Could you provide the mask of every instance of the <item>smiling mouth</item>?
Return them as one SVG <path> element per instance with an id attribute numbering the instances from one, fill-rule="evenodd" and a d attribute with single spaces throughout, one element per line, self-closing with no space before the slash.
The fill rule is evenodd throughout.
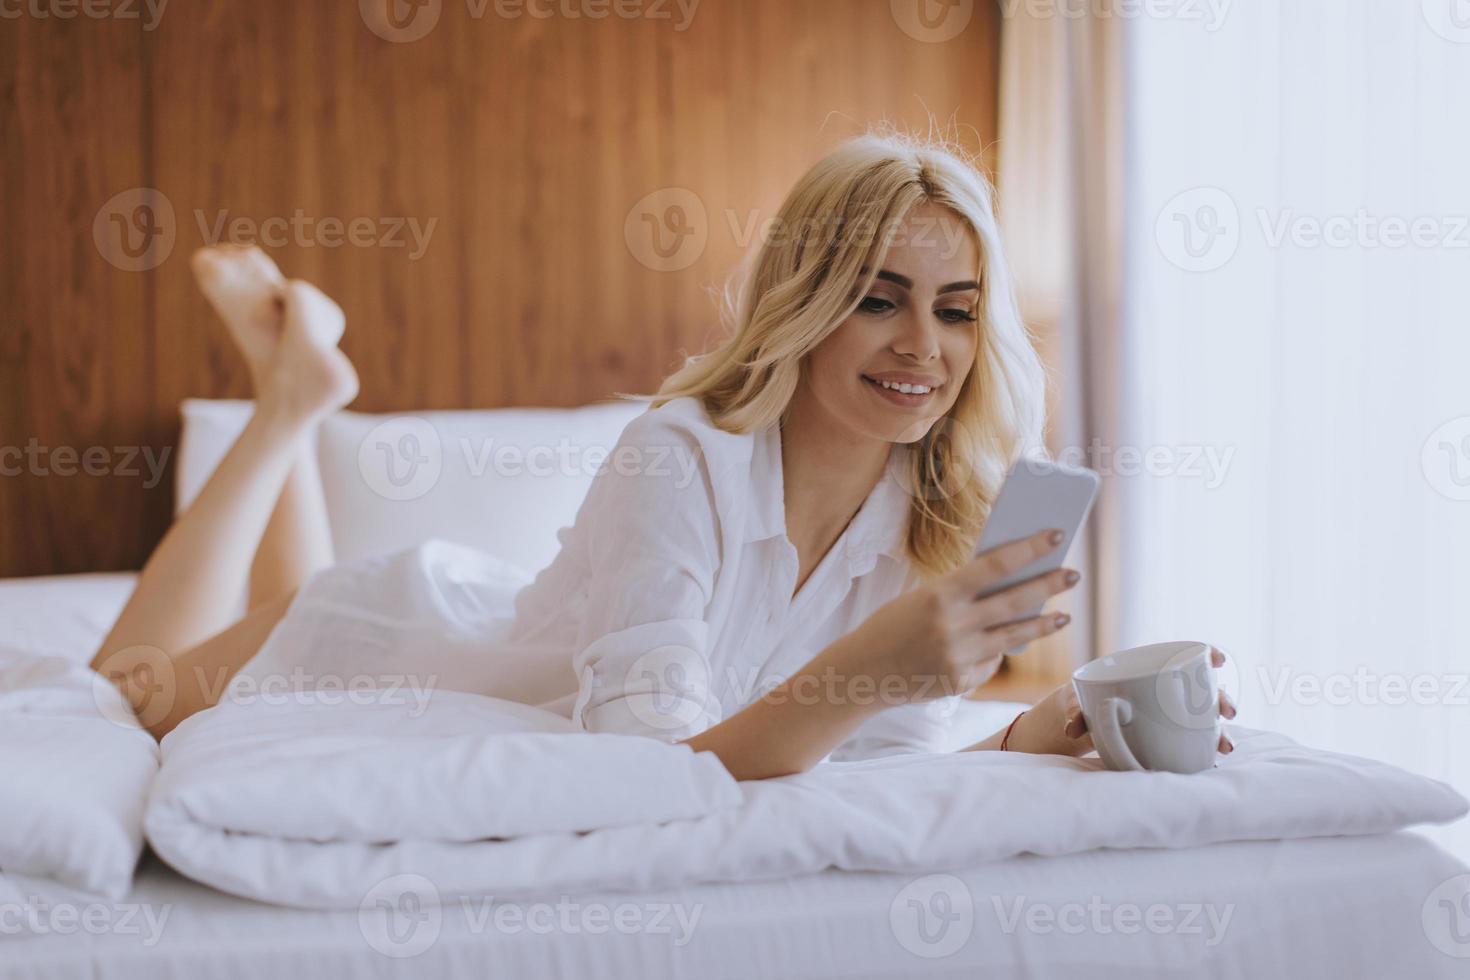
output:
<path id="1" fill-rule="evenodd" d="M 942 386 L 879 381 L 866 375 L 861 375 L 865 384 L 881 397 L 892 403 L 907 407 L 922 405 L 932 398 Z"/>

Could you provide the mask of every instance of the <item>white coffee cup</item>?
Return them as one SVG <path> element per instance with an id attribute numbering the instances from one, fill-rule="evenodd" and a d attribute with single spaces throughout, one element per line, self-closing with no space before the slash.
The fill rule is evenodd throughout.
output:
<path id="1" fill-rule="evenodd" d="M 1217 682 L 1208 644 L 1195 641 L 1177 641 L 1135 647 L 1093 661 L 1073 672 L 1073 683 L 1085 719 L 1102 762 L 1113 771 L 1155 770 L 1194 774 L 1215 764 L 1220 730 Z"/>

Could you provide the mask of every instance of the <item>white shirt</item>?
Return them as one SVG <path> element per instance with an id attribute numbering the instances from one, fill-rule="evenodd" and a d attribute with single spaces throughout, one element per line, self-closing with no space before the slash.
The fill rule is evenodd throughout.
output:
<path id="1" fill-rule="evenodd" d="M 671 741 L 683 740 L 740 711 L 803 666 L 827 645 L 859 626 L 875 609 L 919 581 L 904 551 L 910 499 L 901 478 L 909 447 L 895 445 L 883 475 L 861 508 L 794 597 L 799 557 L 786 534 L 780 430 L 774 425 L 755 433 L 732 434 L 715 427 L 699 400 L 685 397 L 644 413 L 627 426 L 571 525 L 557 533 L 562 548 L 556 559 L 517 595 L 510 644 L 536 657 L 570 649 L 578 685 L 569 716 L 586 731 L 643 734 Z M 957 698 L 947 697 L 927 704 L 892 707 L 869 720 L 833 757 L 867 756 L 895 751 L 941 750 Z M 796 697 L 881 698 L 881 692 L 835 677 Z"/>

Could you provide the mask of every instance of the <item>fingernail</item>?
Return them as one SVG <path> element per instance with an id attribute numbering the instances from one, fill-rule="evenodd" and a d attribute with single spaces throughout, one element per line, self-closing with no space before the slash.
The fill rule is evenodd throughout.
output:
<path id="1" fill-rule="evenodd" d="M 1080 574 L 1074 570 L 1070 570 L 1065 574 L 1064 579 L 1065 583 L 1070 586 L 1076 584 L 1080 579 Z"/>
<path id="2" fill-rule="evenodd" d="M 1054 529 L 1049 533 L 1048 538 L 1049 542 L 1053 545 L 1060 545 L 1065 536 L 1063 531 Z"/>
<path id="3" fill-rule="evenodd" d="M 1063 613 L 1055 616 L 1054 621 L 1056 627 L 1060 628 L 1066 625 L 1070 622 L 1070 615 Z"/>

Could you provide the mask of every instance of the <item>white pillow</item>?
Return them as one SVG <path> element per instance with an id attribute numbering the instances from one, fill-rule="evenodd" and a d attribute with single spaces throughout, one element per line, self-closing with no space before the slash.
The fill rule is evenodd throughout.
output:
<path id="1" fill-rule="evenodd" d="M 38 657 L 0 649 L 0 795 L 0 884 L 8 874 L 55 880 L 70 887 L 116 900 L 127 895 L 143 846 L 143 818 L 147 797 L 158 767 L 158 747 L 115 686 L 85 666 L 61 657 Z"/>
<path id="2" fill-rule="evenodd" d="M 338 413 L 322 424 L 317 448 L 337 558 L 344 561 L 396 551 L 435 537 L 468 545 L 534 573 L 550 562 L 559 549 L 557 530 L 571 524 L 599 466 L 614 447 L 624 426 L 648 407 L 645 401 L 618 401 L 570 409 L 510 409 L 382 414 Z M 183 425 L 176 485 L 177 508 L 182 510 L 197 494 L 251 414 L 251 402 L 189 399 L 182 404 Z"/>

